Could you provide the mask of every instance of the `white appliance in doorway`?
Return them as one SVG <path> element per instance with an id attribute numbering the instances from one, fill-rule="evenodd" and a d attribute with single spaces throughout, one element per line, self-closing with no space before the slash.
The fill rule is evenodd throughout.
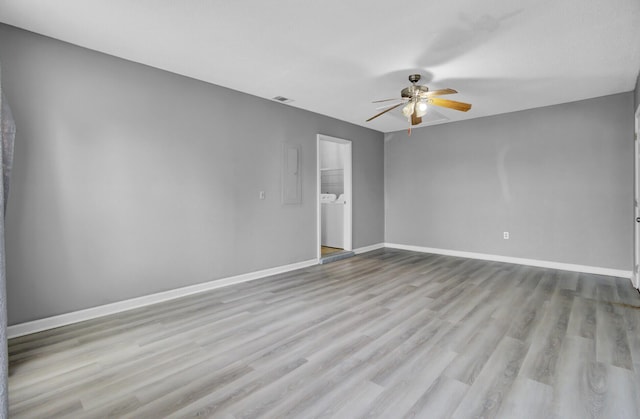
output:
<path id="1" fill-rule="evenodd" d="M 352 251 L 352 146 L 351 141 L 319 134 L 317 140 L 317 235 L 318 239 L 317 248 L 319 260 L 321 256 L 321 246 L 340 248 L 348 251 Z"/>
<path id="2" fill-rule="evenodd" d="M 337 195 L 332 193 L 321 193 L 321 245 L 336 248 L 344 249 L 344 233 L 345 205 L 344 194 Z"/>

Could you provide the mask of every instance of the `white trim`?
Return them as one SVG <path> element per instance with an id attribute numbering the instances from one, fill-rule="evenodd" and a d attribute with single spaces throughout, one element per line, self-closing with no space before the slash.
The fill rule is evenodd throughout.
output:
<path id="1" fill-rule="evenodd" d="M 342 144 L 345 146 L 344 161 L 345 159 L 344 176 L 344 194 L 346 201 L 344 211 L 344 250 L 350 251 L 353 249 L 352 236 L 352 217 L 353 199 L 352 186 L 353 188 L 352 179 L 352 167 L 353 163 L 352 158 L 352 142 L 349 140 L 345 140 L 346 142 Z"/>
<path id="2" fill-rule="evenodd" d="M 352 249 L 355 254 L 359 254 L 369 252 L 375 250 L 381 249 L 385 247 L 385 243 L 377 243 L 377 244 L 361 247 L 356 249 Z"/>
<path id="3" fill-rule="evenodd" d="M 305 261 L 229 277 L 194 285 L 157 293 L 72 312 L 33 321 L 10 326 L 7 329 L 7 337 L 12 338 L 92 319 L 122 312 L 158 303 L 231 285 L 254 280 L 311 266 L 319 264 L 316 259 Z"/>
<path id="4" fill-rule="evenodd" d="M 429 253 L 483 260 L 525 265 L 546 268 L 594 274 L 608 276 L 627 278 L 631 278 L 632 271 L 628 271 L 615 269 L 573 264 L 532 259 L 468 252 L 408 245 L 389 243 L 385 243 L 385 247 L 397 249 L 407 250 L 425 253 Z"/>
<path id="5" fill-rule="evenodd" d="M 634 143 L 634 219 L 632 222 L 634 225 L 634 261 L 632 271 L 632 276 L 631 280 L 632 284 L 636 289 L 640 289 L 640 278 L 636 269 L 636 268 L 640 263 L 640 225 L 634 220 L 638 217 L 640 217 L 640 209 L 637 205 L 640 200 L 640 186 L 639 182 L 640 178 L 640 144 L 640 104 L 635 113 L 635 127 L 634 132 L 635 134 Z"/>
<path id="6" fill-rule="evenodd" d="M 319 133 L 316 140 L 316 175 L 317 179 L 316 186 L 316 223 L 317 243 L 316 247 L 317 253 L 317 259 L 319 262 L 322 257 L 321 252 L 321 203 L 320 201 L 321 191 L 321 136 Z"/>

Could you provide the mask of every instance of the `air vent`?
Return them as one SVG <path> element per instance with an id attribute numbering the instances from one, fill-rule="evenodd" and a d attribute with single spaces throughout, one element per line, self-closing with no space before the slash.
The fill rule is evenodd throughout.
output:
<path id="1" fill-rule="evenodd" d="M 289 103 L 293 101 L 294 100 L 281 96 L 277 96 L 271 99 L 278 101 L 282 103 Z"/>

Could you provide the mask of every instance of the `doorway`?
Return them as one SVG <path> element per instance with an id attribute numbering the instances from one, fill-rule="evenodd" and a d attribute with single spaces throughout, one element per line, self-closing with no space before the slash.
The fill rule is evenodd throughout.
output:
<path id="1" fill-rule="evenodd" d="M 352 254 L 352 144 L 349 140 L 318 134 L 317 139 L 317 257 L 320 262 L 330 259 L 338 259 Z"/>
<path id="2" fill-rule="evenodd" d="M 634 182 L 634 213 L 635 217 L 634 228 L 634 261 L 632 277 L 632 282 L 635 288 L 640 289 L 640 274 L 639 270 L 640 262 L 640 209 L 639 205 L 640 201 L 640 148 L 639 144 L 640 128 L 640 106 L 638 106 L 635 115 L 635 136 L 634 145 L 635 149 L 634 158 L 635 175 Z"/>

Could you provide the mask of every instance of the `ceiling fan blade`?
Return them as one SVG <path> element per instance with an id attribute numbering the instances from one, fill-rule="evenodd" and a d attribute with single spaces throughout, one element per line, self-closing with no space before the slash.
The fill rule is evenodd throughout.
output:
<path id="1" fill-rule="evenodd" d="M 391 99 L 377 100 L 371 102 L 373 103 L 378 103 L 391 101 L 398 100 L 403 100 L 403 98 L 393 98 L 395 99 Z"/>
<path id="2" fill-rule="evenodd" d="M 439 98 L 429 98 L 428 103 L 439 106 L 456 110 L 465 112 L 471 109 L 471 104 L 451 100 Z"/>
<path id="3" fill-rule="evenodd" d="M 448 88 L 444 89 L 440 89 L 426 92 L 423 96 L 428 97 L 444 95 L 450 94 L 454 94 L 458 93 L 456 90 Z"/>
<path id="4" fill-rule="evenodd" d="M 386 109 L 386 107 L 396 105 L 394 104 L 386 104 L 375 108 L 376 111 L 384 109 Z M 400 104 L 404 104 L 406 102 L 400 102 Z"/>
<path id="5" fill-rule="evenodd" d="M 425 116 L 423 116 L 423 123 L 429 124 L 439 122 L 446 122 L 450 120 L 449 118 L 442 113 L 437 110 L 437 106 L 436 108 L 435 106 L 430 108 Z"/>
<path id="6" fill-rule="evenodd" d="M 421 123 L 422 123 L 422 118 L 417 116 L 415 112 L 411 114 L 411 125 L 417 125 Z"/>
<path id="7" fill-rule="evenodd" d="M 405 103 L 400 103 L 398 104 L 393 106 L 377 114 L 366 120 L 366 122 L 368 122 L 398 107 L 404 104 Z"/>

